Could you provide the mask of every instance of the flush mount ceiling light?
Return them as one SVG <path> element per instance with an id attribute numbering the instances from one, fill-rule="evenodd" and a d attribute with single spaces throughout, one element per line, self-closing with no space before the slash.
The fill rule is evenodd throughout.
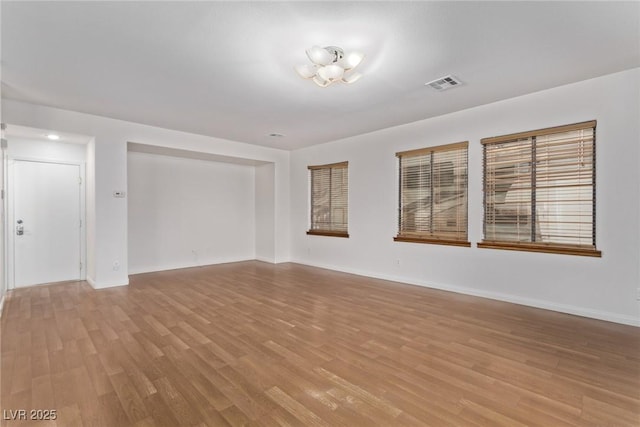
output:
<path id="1" fill-rule="evenodd" d="M 306 79 L 310 79 L 320 87 L 326 87 L 333 83 L 340 81 L 348 84 L 353 83 L 362 77 L 362 73 L 352 71 L 364 60 L 364 54 L 357 52 L 351 52 L 346 54 L 342 49 L 334 46 L 324 47 L 314 46 L 306 50 L 307 55 L 312 64 L 299 65 L 295 67 L 296 72 L 302 77 Z"/>
<path id="2" fill-rule="evenodd" d="M 48 134 L 46 135 L 48 139 L 53 140 L 59 140 L 60 138 L 60 136 L 56 134 Z"/>

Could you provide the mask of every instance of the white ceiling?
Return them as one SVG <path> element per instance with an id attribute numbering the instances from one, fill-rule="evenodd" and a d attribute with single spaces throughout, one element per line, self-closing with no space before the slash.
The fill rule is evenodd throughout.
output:
<path id="1" fill-rule="evenodd" d="M 294 149 L 398 125 L 589 78 L 640 66 L 640 2 L 166 2 L 2 2 L 2 97 L 9 98 L 147 124 L 277 148 Z M 320 88 L 296 75 L 293 66 L 306 61 L 304 50 L 314 44 L 362 51 L 367 55 L 359 70 L 365 74 L 358 83 Z M 458 76 L 465 85 L 441 93 L 423 84 L 447 74 Z M 284 134 L 282 138 L 269 137 L 270 132 Z"/>

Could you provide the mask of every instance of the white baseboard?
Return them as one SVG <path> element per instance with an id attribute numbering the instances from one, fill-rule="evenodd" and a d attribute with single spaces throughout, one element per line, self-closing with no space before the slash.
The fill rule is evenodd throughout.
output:
<path id="1" fill-rule="evenodd" d="M 6 292 L 5 293 L 5 294 L 0 297 L 0 318 L 2 318 L 4 303 L 5 302 Z"/>
<path id="2" fill-rule="evenodd" d="M 356 269 L 346 268 L 323 264 L 299 260 L 294 260 L 290 262 L 321 268 L 374 278 L 447 291 L 512 303 L 559 312 L 639 327 L 640 327 L 640 318 L 631 316 L 621 315 L 616 313 L 608 312 L 542 300 L 523 297 L 507 294 L 452 285 L 421 281 L 405 277 L 381 274 Z"/>
<path id="3" fill-rule="evenodd" d="M 129 284 L 129 280 L 127 278 L 124 282 L 120 281 L 114 281 L 110 282 L 108 281 L 100 282 L 96 282 L 94 279 L 87 275 L 86 280 L 92 287 L 93 288 L 97 290 L 111 288 L 113 287 L 126 286 Z"/>
<path id="4" fill-rule="evenodd" d="M 262 257 L 256 257 L 255 260 L 267 263 L 276 264 L 275 260 L 274 258 Z"/>
<path id="5" fill-rule="evenodd" d="M 256 258 L 250 257 L 252 258 L 221 258 L 207 261 L 204 263 L 179 263 L 156 266 L 152 266 L 134 267 L 129 269 L 129 275 L 133 275 L 147 273 L 182 269 L 187 268 L 202 267 L 214 265 L 238 262 L 254 260 Z"/>

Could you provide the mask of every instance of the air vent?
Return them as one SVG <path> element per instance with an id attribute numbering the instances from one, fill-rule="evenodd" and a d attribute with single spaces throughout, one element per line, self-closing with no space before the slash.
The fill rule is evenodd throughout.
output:
<path id="1" fill-rule="evenodd" d="M 425 84 L 439 91 L 443 91 L 448 89 L 454 87 L 462 85 L 461 81 L 455 77 L 450 75 L 448 75 L 432 81 Z"/>

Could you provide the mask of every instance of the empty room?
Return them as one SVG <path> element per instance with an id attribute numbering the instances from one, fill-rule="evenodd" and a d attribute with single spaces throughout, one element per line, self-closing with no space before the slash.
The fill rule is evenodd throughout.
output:
<path id="1" fill-rule="evenodd" d="M 640 426 L 640 1 L 284 1 L 0 1 L 0 7 L 0 317 L 0 426 L 346 426 Z"/>

